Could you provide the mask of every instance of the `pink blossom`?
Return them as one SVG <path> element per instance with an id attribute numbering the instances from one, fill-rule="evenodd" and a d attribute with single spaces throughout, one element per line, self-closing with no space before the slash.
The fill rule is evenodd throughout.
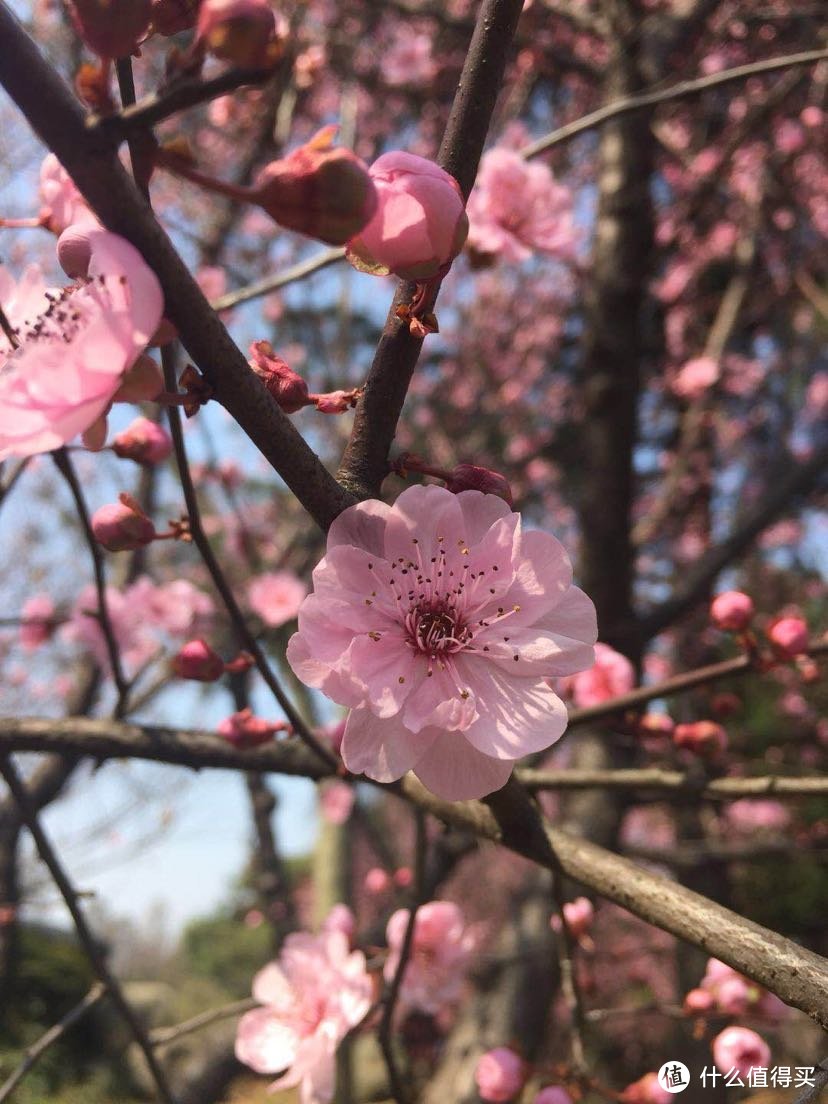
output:
<path id="1" fill-rule="evenodd" d="M 405 279 L 427 280 L 443 272 L 461 250 L 468 234 L 468 224 L 461 192 L 456 180 L 433 162 L 399 150 L 382 155 L 370 166 L 369 173 L 377 192 L 378 207 L 368 223 L 348 244 L 348 258 L 356 267 L 378 272 L 393 273 Z"/>
<path id="2" fill-rule="evenodd" d="M 726 816 L 728 825 L 738 832 L 747 833 L 762 831 L 782 832 L 790 826 L 791 820 L 790 812 L 781 802 L 771 799 L 754 799 L 744 798 L 734 802 L 727 807 Z"/>
<path id="3" fill-rule="evenodd" d="M 136 502 L 128 495 L 122 494 L 118 502 L 104 505 L 95 511 L 90 520 L 92 531 L 97 542 L 109 551 L 118 551 L 133 550 L 151 543 L 157 536 L 154 524 L 143 512 Z"/>
<path id="4" fill-rule="evenodd" d="M 672 380 L 672 390 L 681 397 L 690 400 L 699 398 L 718 380 L 720 373 L 719 364 L 713 357 L 703 356 L 687 361 Z"/>
<path id="5" fill-rule="evenodd" d="M 524 1062 L 514 1051 L 505 1047 L 497 1047 L 483 1054 L 476 1065 L 475 1080 L 481 1097 L 484 1101 L 500 1104 L 514 1100 L 520 1092 L 526 1079 L 528 1071 Z"/>
<path id="6" fill-rule="evenodd" d="M 254 977 L 253 996 L 263 1006 L 245 1014 L 239 1024 L 236 1042 L 236 1056 L 242 1063 L 263 1074 L 286 1073 L 271 1085 L 272 1091 L 299 1086 L 301 1104 L 328 1104 L 335 1092 L 335 1056 L 337 1048 L 346 1034 L 362 1020 L 370 1008 L 373 988 L 363 952 L 350 950 L 349 939 L 342 930 L 324 930 L 317 936 L 302 932 L 288 934 L 277 961 L 269 964 Z"/>
<path id="7" fill-rule="evenodd" d="M 649 1072 L 637 1081 L 627 1086 L 621 1094 L 621 1099 L 627 1104 L 670 1104 L 674 1096 L 660 1085 L 657 1073 Z"/>
<path id="8" fill-rule="evenodd" d="M 129 459 L 141 464 L 152 465 L 163 461 L 171 454 L 173 446 L 171 438 L 162 425 L 142 416 L 137 418 L 113 439 L 112 448 L 116 455 L 123 459 Z"/>
<path id="9" fill-rule="evenodd" d="M 217 57 L 244 67 L 252 68 L 269 65 L 278 56 L 276 50 L 278 39 L 284 28 L 277 23 L 276 15 L 267 0 L 201 0 L 196 28 L 196 38 Z"/>
<path id="10" fill-rule="evenodd" d="M 365 876 L 363 884 L 366 892 L 372 895 L 378 895 L 385 892 L 391 884 L 391 880 L 387 872 L 382 867 L 373 867 L 368 870 Z"/>
<path id="11" fill-rule="evenodd" d="M 68 227 L 74 224 L 81 223 L 97 226 L 99 223 L 71 178 L 53 153 L 48 153 L 41 164 L 39 179 L 39 193 L 42 204 L 41 217 L 53 233 L 60 234 Z"/>
<path id="12" fill-rule="evenodd" d="M 541 1089 L 534 1099 L 533 1104 L 573 1104 L 571 1097 L 562 1086 L 550 1085 Z"/>
<path id="13" fill-rule="evenodd" d="M 179 579 L 159 587 L 143 576 L 133 586 L 130 593 L 144 616 L 159 628 L 173 636 L 185 636 L 204 631 L 209 627 L 215 612 L 215 605 L 210 597 L 187 580 Z"/>
<path id="14" fill-rule="evenodd" d="M 94 231 L 88 281 L 48 294 L 36 270 L 29 270 L 18 285 L 0 268 L 0 301 L 16 335 L 18 347 L 13 348 L 0 333 L 0 459 L 54 450 L 92 426 L 106 411 L 126 373 L 150 339 L 162 316 L 162 297 L 159 282 L 132 245 L 112 233 Z"/>
<path id="15" fill-rule="evenodd" d="M 400 23 L 392 43 L 382 51 L 380 62 L 383 79 L 389 86 L 416 85 L 426 84 L 431 81 L 437 73 L 438 68 L 432 56 L 431 39 L 429 35 L 415 31 L 404 23 Z"/>
<path id="16" fill-rule="evenodd" d="M 188 641 L 179 651 L 172 660 L 172 669 L 175 675 L 180 678 L 204 682 L 214 682 L 223 675 L 225 668 L 224 663 L 220 656 L 202 639 Z"/>
<path id="17" fill-rule="evenodd" d="M 320 805 L 323 817 L 329 823 L 333 825 L 342 825 L 346 823 L 352 811 L 355 799 L 354 789 L 348 783 L 336 780 L 332 780 L 323 784 L 320 788 Z"/>
<path id="18" fill-rule="evenodd" d="M 673 740 L 676 746 L 690 751 L 698 755 L 708 757 L 715 757 L 726 749 L 728 745 L 727 733 L 723 727 L 715 722 L 707 720 L 676 725 L 673 734 Z"/>
<path id="19" fill-rule="evenodd" d="M 572 674 L 590 664 L 596 632 L 594 606 L 582 592 L 571 585 L 571 567 L 562 545 L 546 533 L 522 530 L 519 518 L 501 498 L 472 491 L 455 494 L 434 485 L 407 488 L 391 507 L 373 499 L 346 509 L 334 522 L 328 534 L 327 554 L 313 573 L 314 591 L 301 605 L 298 632 L 290 640 L 286 657 L 299 678 L 350 709 L 341 752 L 347 769 L 389 782 L 412 768 L 428 788 L 450 800 L 478 797 L 504 786 L 516 759 L 554 744 L 566 726 L 566 708 L 548 684 L 547 678 Z"/>
<path id="20" fill-rule="evenodd" d="M 400 888 L 407 888 L 413 883 L 414 875 L 410 867 L 403 866 L 396 869 L 393 875 L 394 884 Z"/>
<path id="21" fill-rule="evenodd" d="M 807 652 L 809 645 L 808 626 L 803 619 L 796 617 L 784 617 L 775 621 L 768 630 L 767 635 L 777 654 L 783 659 L 792 659 Z"/>
<path id="22" fill-rule="evenodd" d="M 475 934 L 467 928 L 461 910 L 454 902 L 432 901 L 420 907 L 416 912 L 411 953 L 405 969 L 400 990 L 400 1001 L 405 1007 L 435 1014 L 446 1007 L 454 1005 L 460 1000 L 464 980 L 476 942 Z M 409 919 L 409 910 L 401 909 L 392 914 L 387 924 L 386 935 L 389 947 L 389 954 L 384 967 L 384 977 L 389 981 L 395 976 Z"/>
<path id="23" fill-rule="evenodd" d="M 484 254 L 495 254 L 510 262 L 520 262 L 530 257 L 533 251 L 540 251 L 567 261 L 574 259 L 576 237 L 570 189 L 556 182 L 548 166 L 538 161 L 527 161 L 512 149 L 496 148 L 483 155 L 477 181 L 469 199 L 468 210 L 470 225 L 468 244 L 472 249 Z"/>
<path id="24" fill-rule="evenodd" d="M 253 579 L 248 586 L 247 595 L 250 608 L 270 627 L 276 628 L 295 618 L 307 594 L 307 586 L 291 571 L 280 571 L 260 575 Z"/>
<path id="25" fill-rule="evenodd" d="M 770 1049 L 765 1041 L 752 1030 L 738 1026 L 731 1026 L 722 1031 L 712 1042 L 713 1058 L 718 1069 L 725 1074 L 735 1069 L 741 1077 L 747 1077 L 753 1068 L 765 1068 L 769 1065 L 771 1054 Z"/>
<path id="26" fill-rule="evenodd" d="M 748 627 L 754 612 L 754 605 L 750 596 L 738 591 L 727 591 L 716 596 L 711 604 L 710 611 L 711 620 L 716 627 L 725 631 L 742 632 Z"/>
<path id="27" fill-rule="evenodd" d="M 573 937 L 577 939 L 586 934 L 591 927 L 594 919 L 594 908 L 591 901 L 585 897 L 579 897 L 573 901 L 564 903 L 562 911 L 566 925 Z"/>
<path id="28" fill-rule="evenodd" d="M 597 705 L 629 692 L 635 684 L 635 671 L 630 661 L 620 653 L 606 644 L 600 642 L 595 645 L 595 662 L 592 667 L 575 675 L 569 680 L 575 704 L 580 707 Z"/>
<path id="29" fill-rule="evenodd" d="M 683 1005 L 684 1011 L 688 1014 L 706 1013 L 714 1007 L 715 1001 L 713 995 L 704 989 L 699 988 L 688 991 L 684 999 Z"/>
<path id="30" fill-rule="evenodd" d="M 320 927 L 323 932 L 330 932 L 337 931 L 345 935 L 349 942 L 352 941 L 356 926 L 354 914 L 348 906 L 340 903 L 335 905 Z"/>
<path id="31" fill-rule="evenodd" d="M 22 648 L 29 652 L 34 651 L 51 638 L 54 631 L 55 606 L 51 598 L 43 593 L 27 599 L 22 608 L 19 641 Z"/>

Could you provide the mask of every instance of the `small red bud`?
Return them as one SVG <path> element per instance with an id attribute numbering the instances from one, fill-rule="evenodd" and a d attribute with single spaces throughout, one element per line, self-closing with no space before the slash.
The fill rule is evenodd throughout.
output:
<path id="1" fill-rule="evenodd" d="M 446 483 L 446 488 L 453 493 L 459 493 L 465 490 L 476 490 L 501 497 L 511 506 L 513 502 L 510 485 L 504 476 L 496 472 L 480 466 L 469 464 L 459 464 L 449 473 Z"/>
<path id="2" fill-rule="evenodd" d="M 267 0 L 202 0 L 198 15 L 196 40 L 208 49 L 214 56 L 245 68 L 261 68 L 274 64 L 280 55 L 285 28 L 277 25 L 276 15 Z"/>
<path id="3" fill-rule="evenodd" d="M 215 682 L 224 672 L 225 666 L 220 656 L 203 640 L 199 639 L 190 641 L 183 646 L 172 660 L 172 669 L 175 675 L 180 678 L 204 682 Z"/>
<path id="4" fill-rule="evenodd" d="M 143 465 L 153 465 L 166 459 L 172 452 L 172 439 L 163 427 L 147 418 L 139 417 L 113 439 L 112 449 L 119 458 L 132 460 Z"/>
<path id="5" fill-rule="evenodd" d="M 778 657 L 786 660 L 793 659 L 808 652 L 809 640 L 808 626 L 803 619 L 796 617 L 783 617 L 774 622 L 767 631 L 768 637 Z"/>
<path id="6" fill-rule="evenodd" d="M 119 502 L 105 505 L 98 509 L 91 518 L 91 527 L 96 540 L 105 548 L 110 551 L 134 550 L 150 543 L 156 538 L 156 531 L 152 522 L 144 513 L 136 501 L 129 494 L 123 493 L 119 497 Z"/>
<path id="7" fill-rule="evenodd" d="M 342 245 L 366 226 L 377 208 L 377 195 L 366 164 L 348 149 L 331 147 L 335 127 L 328 127 L 321 131 L 307 144 L 295 150 L 286 157 L 272 162 L 260 172 L 253 184 L 252 197 L 276 223 L 332 245 Z"/>
<path id="8" fill-rule="evenodd" d="M 144 36 L 149 26 L 151 11 L 151 0 L 68 0 L 69 13 L 78 35 L 100 57 L 114 59 L 130 56 L 136 48 L 140 39 Z"/>
<path id="9" fill-rule="evenodd" d="M 151 17 L 153 30 L 164 36 L 170 36 L 185 30 L 189 30 L 195 26 L 198 18 L 200 0 L 152 0 L 152 8 Z"/>
<path id="10" fill-rule="evenodd" d="M 754 605 L 752 600 L 748 595 L 738 591 L 727 591 L 716 596 L 711 604 L 710 611 L 710 619 L 716 627 L 724 631 L 743 632 L 748 628 L 754 613 Z"/>
<path id="11" fill-rule="evenodd" d="M 289 414 L 296 412 L 311 402 L 306 382 L 275 353 L 268 341 L 253 342 L 250 347 L 251 365 L 254 371 L 264 383 L 270 393 L 284 411 Z"/>
<path id="12" fill-rule="evenodd" d="M 219 735 L 239 749 L 249 748 L 259 746 L 270 741 L 278 731 L 290 731 L 290 726 L 284 722 L 269 722 L 254 716 L 250 707 L 233 714 L 221 722 L 217 729 Z"/>
<path id="13" fill-rule="evenodd" d="M 703 757 L 714 757 L 725 750 L 728 744 L 727 734 L 722 726 L 712 721 L 705 720 L 692 723 L 676 725 L 673 735 L 674 744 L 679 748 L 683 748 Z"/>

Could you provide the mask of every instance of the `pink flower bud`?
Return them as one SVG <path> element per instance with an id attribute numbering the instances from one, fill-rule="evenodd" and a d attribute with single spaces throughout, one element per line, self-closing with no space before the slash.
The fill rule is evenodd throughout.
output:
<path id="1" fill-rule="evenodd" d="M 152 465 L 165 460 L 172 452 L 172 439 L 162 426 L 144 417 L 138 417 L 127 428 L 117 435 L 112 442 L 112 448 L 116 455 L 123 459 L 129 459 L 141 464 Z"/>
<path id="2" fill-rule="evenodd" d="M 164 389 L 164 381 L 160 367 L 154 359 L 147 355 L 141 355 L 124 375 L 118 389 L 113 397 L 113 401 L 135 403 L 154 400 Z"/>
<path id="3" fill-rule="evenodd" d="M 673 735 L 674 742 L 677 747 L 684 748 L 698 755 L 705 757 L 713 757 L 727 749 L 728 741 L 727 734 L 722 726 L 712 721 L 700 721 L 691 723 L 676 725 Z"/>
<path id="4" fill-rule="evenodd" d="M 339 390 L 331 392 L 318 394 L 313 397 L 316 407 L 320 412 L 330 414 L 338 414 L 343 413 L 354 406 L 356 401 L 356 395 L 353 390 L 347 391 Z"/>
<path id="5" fill-rule="evenodd" d="M 750 624 L 754 611 L 754 605 L 752 600 L 748 595 L 738 591 L 728 591 L 718 595 L 711 604 L 710 611 L 710 619 L 716 627 L 724 631 L 743 632 Z"/>
<path id="6" fill-rule="evenodd" d="M 386 871 L 379 867 L 375 867 L 368 870 L 365 876 L 363 884 L 366 892 L 372 895 L 377 895 L 386 891 L 391 884 L 389 876 Z"/>
<path id="7" fill-rule="evenodd" d="M 409 153 L 396 151 L 381 155 L 369 170 L 378 195 L 378 207 L 370 222 L 348 245 L 348 258 L 355 267 L 381 274 L 393 273 L 404 279 L 423 281 L 441 275 L 461 250 L 468 234 L 468 223 L 462 194 L 456 180 L 433 162 Z"/>
<path id="8" fill-rule="evenodd" d="M 353 937 L 356 926 L 354 914 L 348 906 L 341 903 L 334 905 L 321 927 L 322 932 L 340 932 L 346 936 L 350 942 Z"/>
<path id="9" fill-rule="evenodd" d="M 571 1097 L 562 1086 L 549 1085 L 541 1089 L 534 1099 L 533 1104 L 573 1104 Z"/>
<path id="10" fill-rule="evenodd" d="M 22 607 L 19 640 L 20 646 L 26 651 L 34 651 L 51 638 L 55 628 L 55 606 L 49 595 L 41 594 L 29 598 Z"/>
<path id="11" fill-rule="evenodd" d="M 718 1069 L 726 1074 L 735 1068 L 741 1077 L 747 1077 L 753 1068 L 766 1068 L 770 1062 L 771 1052 L 766 1042 L 752 1030 L 737 1026 L 731 1026 L 722 1031 L 712 1042 L 713 1059 Z"/>
<path id="12" fill-rule="evenodd" d="M 96 219 L 87 222 L 73 223 L 61 233 L 57 243 L 57 259 L 66 274 L 72 278 L 85 278 L 88 273 L 92 249 L 92 235 L 101 229 Z"/>
<path id="13" fill-rule="evenodd" d="M 164 36 L 170 36 L 185 30 L 189 30 L 195 26 L 198 18 L 200 0 L 152 0 L 152 9 L 151 14 L 153 30 Z"/>
<path id="14" fill-rule="evenodd" d="M 335 779 L 327 782 L 320 788 L 320 806 L 323 817 L 329 823 L 336 826 L 341 826 L 347 822 L 351 814 L 356 796 L 353 787 L 342 781 Z"/>
<path id="15" fill-rule="evenodd" d="M 149 27 L 152 0 L 68 0 L 68 9 L 77 33 L 92 50 L 103 58 L 120 58 L 128 56 L 133 52 Z"/>
<path id="16" fill-rule="evenodd" d="M 567 927 L 574 938 L 578 939 L 587 932 L 592 925 L 594 918 L 594 908 L 591 901 L 585 897 L 579 897 L 573 901 L 565 903 L 562 910 Z"/>
<path id="17" fill-rule="evenodd" d="M 511 506 L 513 502 L 510 485 L 504 476 L 490 469 L 470 464 L 459 464 L 452 469 L 446 482 L 446 488 L 453 493 L 459 493 L 465 490 L 477 490 L 484 493 L 497 495 L 503 499 Z"/>
<path id="18" fill-rule="evenodd" d="M 414 876 L 412 870 L 408 867 L 404 866 L 399 868 L 394 872 L 393 879 L 396 886 L 400 888 L 407 888 L 412 884 Z"/>
<path id="19" fill-rule="evenodd" d="M 253 716 L 251 708 L 246 708 L 221 721 L 217 728 L 217 733 L 240 750 L 259 746 L 272 740 L 276 732 L 288 730 L 290 726 L 283 722 L 268 722 L 263 719 Z"/>
<path id="20" fill-rule="evenodd" d="M 252 342 L 249 352 L 252 358 L 250 364 L 254 371 L 264 383 L 270 393 L 284 411 L 289 414 L 294 413 L 310 403 L 307 383 L 277 355 L 268 341 Z"/>
<path id="21" fill-rule="evenodd" d="M 377 210 L 377 192 L 366 164 L 348 149 L 332 147 L 334 127 L 326 127 L 309 142 L 284 158 L 271 162 L 258 175 L 253 185 L 253 198 L 279 225 L 332 245 L 342 245 L 364 228 Z"/>
<path id="22" fill-rule="evenodd" d="M 638 726 L 640 734 L 646 737 L 669 737 L 673 735 L 675 726 L 673 721 L 667 714 L 651 712 L 648 712 L 638 720 Z"/>
<path id="23" fill-rule="evenodd" d="M 96 540 L 109 551 L 134 550 L 150 543 L 156 538 L 156 531 L 152 522 L 144 513 L 136 501 L 127 494 L 120 494 L 118 503 L 108 504 L 100 508 L 92 515 L 91 522 L 92 530 Z"/>
<path id="24" fill-rule="evenodd" d="M 796 617 L 783 617 L 772 624 L 767 633 L 769 639 L 779 657 L 785 659 L 792 659 L 807 652 L 809 644 L 808 626 L 803 619 Z"/>
<path id="25" fill-rule="evenodd" d="M 180 678 L 203 682 L 215 682 L 224 672 L 224 664 L 220 656 L 202 639 L 190 641 L 183 646 L 172 660 L 172 669 L 175 675 Z"/>
<path id="26" fill-rule="evenodd" d="M 260 68 L 273 64 L 278 58 L 281 49 L 280 42 L 285 30 L 277 26 L 276 15 L 267 0 L 202 0 L 197 21 L 196 40 L 217 57 L 245 68 Z"/>
<path id="27" fill-rule="evenodd" d="M 483 1054 L 479 1060 L 475 1072 L 475 1079 L 481 1098 L 485 1101 L 499 1104 L 513 1100 L 521 1091 L 528 1072 L 524 1062 L 514 1051 L 505 1047 L 497 1047 Z"/>
<path id="28" fill-rule="evenodd" d="M 635 1082 L 626 1087 L 621 1094 L 621 1099 L 627 1104 L 670 1104 L 673 1098 L 672 1094 L 662 1087 L 658 1080 L 658 1075 L 651 1071 Z"/>
<path id="29" fill-rule="evenodd" d="M 683 1004 L 684 1011 L 689 1015 L 705 1013 L 711 1010 L 715 1004 L 713 994 L 701 988 L 696 988 L 688 992 L 685 997 Z"/>

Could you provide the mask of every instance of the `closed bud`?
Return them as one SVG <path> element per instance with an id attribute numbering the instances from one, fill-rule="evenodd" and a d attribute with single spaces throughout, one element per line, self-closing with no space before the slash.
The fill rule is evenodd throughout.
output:
<path id="1" fill-rule="evenodd" d="M 283 35 L 279 33 L 275 13 L 266 0 L 202 0 L 198 16 L 196 38 L 214 56 L 245 68 L 261 68 L 274 64 L 280 55 Z"/>
<path id="2" fill-rule="evenodd" d="M 112 443 L 112 449 L 119 458 L 132 460 L 143 465 L 153 465 L 166 459 L 172 453 L 172 440 L 164 428 L 146 417 L 138 417 L 123 431 L 116 436 Z"/>
<path id="3" fill-rule="evenodd" d="M 711 620 L 716 627 L 725 631 L 742 632 L 749 626 L 754 612 L 754 605 L 752 600 L 748 595 L 738 591 L 727 591 L 715 597 L 710 608 L 710 614 Z"/>
<path id="4" fill-rule="evenodd" d="M 513 502 L 511 490 L 508 480 L 502 475 L 492 470 L 480 466 L 469 464 L 459 464 L 450 471 L 445 487 L 454 494 L 466 490 L 477 490 L 484 493 L 497 495 L 503 499 L 511 506 Z"/>
<path id="5" fill-rule="evenodd" d="M 332 145 L 335 127 L 326 127 L 309 142 L 284 158 L 272 162 L 261 171 L 253 183 L 253 199 L 280 225 L 332 245 L 343 245 L 366 226 L 377 208 L 377 194 L 366 164 L 350 150 Z"/>
<path id="6" fill-rule="evenodd" d="M 185 30 L 193 28 L 196 24 L 199 12 L 199 0 L 152 0 L 151 20 L 153 30 L 164 36 L 170 36 Z"/>
<path id="7" fill-rule="evenodd" d="M 250 708 L 245 708 L 224 719 L 218 726 L 217 730 L 219 735 L 239 749 L 243 749 L 255 747 L 271 741 L 277 732 L 289 730 L 290 726 L 283 722 L 269 722 L 254 716 Z"/>
<path id="8" fill-rule="evenodd" d="M 275 353 L 270 343 L 265 341 L 251 343 L 250 350 L 251 359 L 250 363 L 253 370 L 264 383 L 270 393 L 282 409 L 287 413 L 294 413 L 310 403 L 308 387 L 305 381 Z"/>
<path id="9" fill-rule="evenodd" d="M 151 15 L 151 0 L 69 0 L 68 5 L 70 16 L 78 34 L 89 47 L 102 58 L 121 58 L 131 55 L 148 29 Z"/>
<path id="10" fill-rule="evenodd" d="M 714 757 L 725 750 L 728 744 L 728 740 L 726 732 L 722 726 L 712 721 L 707 720 L 684 724 L 676 725 L 673 735 L 673 741 L 677 747 L 683 748 L 703 757 Z"/>
<path id="11" fill-rule="evenodd" d="M 642 736 L 654 738 L 672 736 L 674 729 L 674 721 L 666 714 L 649 712 L 639 718 L 638 725 L 639 732 Z"/>
<path id="12" fill-rule="evenodd" d="M 144 513 L 136 501 L 129 494 L 120 494 L 118 503 L 108 504 L 99 508 L 91 517 L 91 527 L 96 540 L 109 551 L 135 550 L 152 542 L 157 535 L 153 523 Z"/>
<path id="13" fill-rule="evenodd" d="M 796 617 L 783 617 L 773 623 L 768 630 L 767 635 L 777 655 L 783 659 L 792 659 L 807 652 L 809 645 L 809 636 L 807 624 L 803 619 Z"/>
<path id="14" fill-rule="evenodd" d="M 480 1097 L 485 1101 L 497 1104 L 514 1100 L 521 1091 L 528 1075 L 528 1068 L 518 1054 L 506 1047 L 496 1047 L 482 1055 L 478 1061 L 475 1072 L 475 1079 Z"/>
<path id="15" fill-rule="evenodd" d="M 376 212 L 365 228 L 348 243 L 348 260 L 358 269 L 379 274 L 392 273 L 407 280 L 426 281 L 443 274 L 464 245 L 468 232 L 468 220 L 460 187 L 455 179 L 432 161 L 400 150 L 382 155 L 369 169 L 378 197 Z"/>
<path id="16" fill-rule="evenodd" d="M 175 675 L 180 678 L 204 682 L 215 682 L 224 672 L 224 664 L 220 656 L 203 640 L 199 639 L 190 641 L 181 648 L 172 661 L 172 669 Z"/>
<path id="17" fill-rule="evenodd" d="M 685 1013 L 689 1015 L 705 1013 L 711 1010 L 715 1003 L 714 995 L 701 987 L 688 991 L 684 999 L 683 1006 Z"/>

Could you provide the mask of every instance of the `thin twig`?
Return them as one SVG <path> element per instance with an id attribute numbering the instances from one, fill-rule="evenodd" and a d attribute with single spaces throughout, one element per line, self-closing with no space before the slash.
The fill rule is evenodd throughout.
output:
<path id="1" fill-rule="evenodd" d="M 674 696 L 697 687 L 739 675 L 757 671 L 754 661 L 746 655 L 742 655 L 678 675 L 659 683 L 637 689 L 593 706 L 570 710 L 567 728 L 572 728 L 611 716 L 634 710 L 652 700 Z M 809 643 L 807 654 L 814 657 L 828 653 L 828 641 L 816 640 Z"/>
<path id="2" fill-rule="evenodd" d="M 86 129 L 93 134 L 105 135 L 108 140 L 120 141 L 141 130 L 147 130 L 174 114 L 247 86 L 257 86 L 265 83 L 275 73 L 272 66 L 265 69 L 245 69 L 233 67 L 208 80 L 198 78 L 184 79 L 149 95 L 135 103 L 134 99 L 120 111 L 103 116 L 91 114 L 86 122 Z"/>
<path id="3" fill-rule="evenodd" d="M 575 136 L 620 116 L 645 108 L 703 93 L 709 89 L 770 72 L 818 63 L 828 57 L 828 49 L 819 49 L 762 60 L 694 79 L 683 81 L 665 89 L 654 90 L 619 99 L 561 127 L 523 148 L 520 153 L 524 158 L 529 159 Z"/>
<path id="4" fill-rule="evenodd" d="M 149 1033 L 149 1039 L 153 1046 L 160 1046 L 168 1044 L 220 1021 L 238 1016 L 257 1007 L 257 1002 L 252 998 L 246 998 L 206 1011 L 176 1025 L 158 1028 Z"/>
<path id="5" fill-rule="evenodd" d="M 177 406 L 169 406 L 168 411 L 169 423 L 176 461 L 187 511 L 192 539 L 228 612 L 240 645 L 254 657 L 256 668 L 278 702 L 297 735 L 328 765 L 336 767 L 338 761 L 331 751 L 323 746 L 311 732 L 281 686 L 256 638 L 251 632 L 203 528 L 197 496 L 189 466 L 183 435 L 180 412 Z M 170 392 L 177 389 L 174 350 L 172 345 L 165 345 L 161 352 L 166 387 Z"/>
<path id="6" fill-rule="evenodd" d="M 816 1104 L 825 1088 L 828 1087 L 828 1058 L 825 1058 L 815 1069 L 814 1084 L 805 1088 L 803 1092 L 796 1097 L 793 1104 Z"/>
<path id="7" fill-rule="evenodd" d="M 40 823 L 25 786 L 9 756 L 0 759 L 0 771 L 10 790 L 42 860 L 49 870 L 71 916 L 83 948 L 98 977 L 130 1030 L 133 1037 L 143 1053 L 160 1098 L 166 1104 L 176 1104 L 176 1100 L 167 1082 L 166 1076 L 157 1059 L 143 1026 L 125 997 L 119 983 L 109 969 L 101 953 L 100 946 L 88 925 L 78 898 L 58 857 Z"/>
<path id="8" fill-rule="evenodd" d="M 425 814 L 419 809 L 415 809 L 415 827 L 416 831 L 414 868 L 415 878 L 415 892 L 409 911 L 408 921 L 400 951 L 399 962 L 383 1000 L 382 1017 L 376 1033 L 387 1069 L 391 1096 L 399 1104 L 407 1104 L 409 1097 L 397 1066 L 392 1043 L 392 1024 L 394 1012 L 414 944 L 414 936 L 418 908 L 422 905 L 425 882 L 425 859 L 426 847 Z"/>
<path id="9" fill-rule="evenodd" d="M 83 999 L 76 1005 L 56 1024 L 51 1027 L 37 1040 L 26 1049 L 23 1060 L 17 1068 L 0 1087 L 0 1104 L 9 1099 L 16 1087 L 36 1064 L 46 1051 L 55 1043 L 96 1004 L 106 994 L 106 987 L 99 982 L 93 985 Z"/>
<path id="10" fill-rule="evenodd" d="M 570 1017 L 570 1050 L 572 1065 L 581 1076 L 587 1072 L 584 1036 L 586 1022 L 583 1003 L 574 968 L 574 962 L 576 943 L 568 926 L 564 912 L 564 893 L 562 873 L 559 866 L 551 870 L 552 887 L 551 893 L 559 924 L 556 936 L 561 989 Z"/>
<path id="11" fill-rule="evenodd" d="M 73 497 L 83 533 L 92 559 L 98 605 L 97 618 L 104 638 L 112 674 L 118 694 L 117 711 L 122 711 L 130 687 L 121 664 L 120 652 L 109 612 L 106 591 L 105 569 L 102 553 L 93 533 L 83 491 L 69 456 L 65 449 L 58 449 L 51 454 L 56 466 L 68 485 Z"/>
<path id="12" fill-rule="evenodd" d="M 287 286 L 342 260 L 345 256 L 345 250 L 340 248 L 332 248 L 299 262 L 280 273 L 260 280 L 234 292 L 230 292 L 210 302 L 215 311 L 224 311 Z"/>

